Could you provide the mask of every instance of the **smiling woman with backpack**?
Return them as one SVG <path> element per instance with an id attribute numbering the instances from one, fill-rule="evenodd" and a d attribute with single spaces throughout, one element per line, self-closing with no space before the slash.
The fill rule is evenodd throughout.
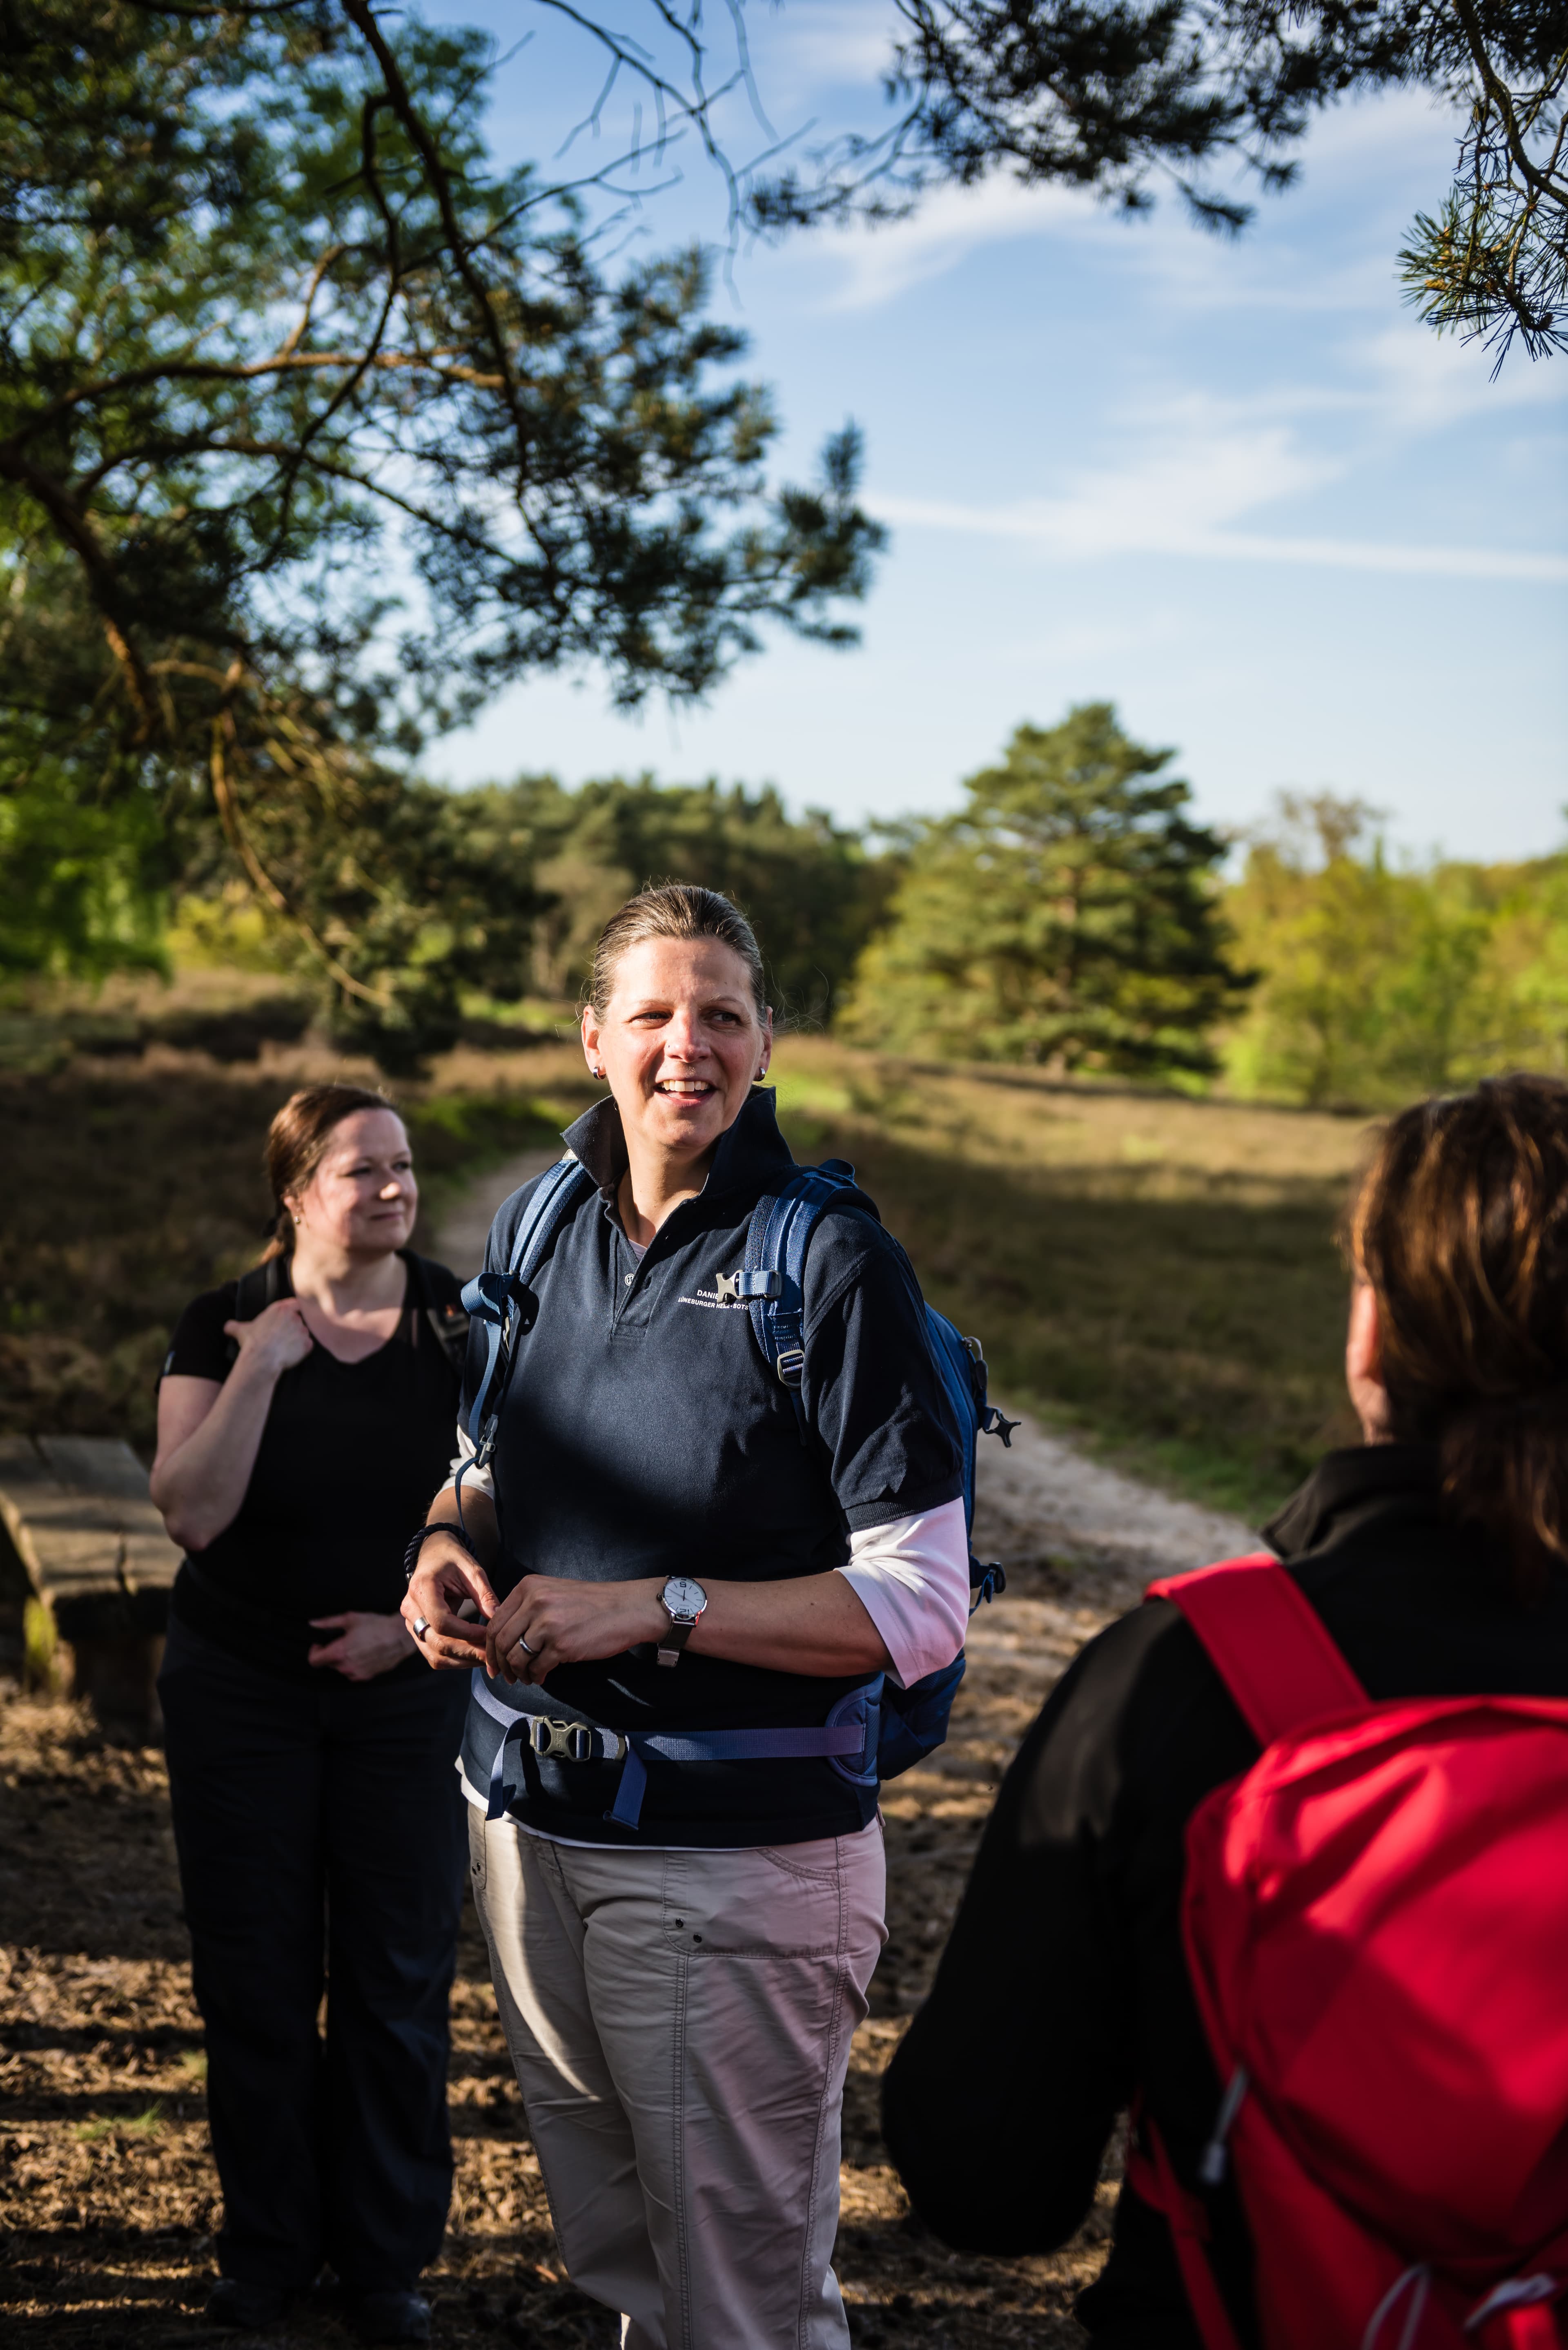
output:
<path id="1" fill-rule="evenodd" d="M 451 1451 L 465 1324 L 454 1275 L 408 1250 L 419 1197 L 403 1124 L 383 1096 L 344 1084 L 297 1092 L 272 1121 L 265 1155 L 276 1214 L 275 1235 L 255 1270 L 195 1300 L 181 1318 L 161 1380 L 152 1495 L 187 1555 L 174 1587 L 160 1691 L 196 1995 L 206 2029 L 210 2124 L 225 2205 L 211 2320 L 246 2330 L 275 2323 L 329 2262 L 365 2340 L 427 2340 L 430 2311 L 413 2288 L 443 2233 L 452 2171 L 446 2111 L 447 2012 L 462 1885 L 462 1810 L 452 1770 L 462 1727 L 462 1692 L 429 1680 L 399 1613 L 403 1549 Z M 328 1989 L 324 2047 L 317 2025 L 324 1983 Z"/>
<path id="2" fill-rule="evenodd" d="M 919 2212 L 953 2245 L 1010 2255 L 1054 2249 L 1085 2219 L 1118 2110 L 1132 2107 L 1131 2145 L 1108 2264 L 1077 2306 L 1097 2350 L 1548 2350 L 1565 2339 L 1553 2308 L 1568 2283 L 1568 1087 L 1523 1075 L 1407 1109 L 1385 1129 L 1346 1224 L 1353 1286 L 1345 1368 L 1364 1444 L 1331 1454 L 1265 1532 L 1273 1554 L 1172 1579 L 1086 1648 L 1055 1690 L 1005 1779 L 934 1987 L 888 2074 L 884 2132 Z"/>
<path id="3" fill-rule="evenodd" d="M 403 1610 L 432 1664 L 477 1668 L 462 1757 L 473 1878 L 500 2005 L 565 2262 L 576 2284 L 621 2315 L 629 2350 L 841 2350 L 849 2334 L 830 2262 L 837 2217 L 840 2107 L 851 2039 L 883 1938 L 884 1860 L 877 1799 L 880 1676 L 911 1685 L 955 1668 L 971 1589 L 961 1431 L 907 1261 L 843 1173 L 803 1179 L 778 1131 L 765 1075 L 773 1037 L 756 941 L 732 904 L 710 890 L 671 884 L 632 899 L 601 935 L 581 1028 L 587 1063 L 610 1095 L 567 1131 L 571 1157 L 503 1206 L 479 1284 L 464 1412 L 481 1462 L 437 1498 Z M 774 1210 L 810 1193 L 813 1214 L 773 1263 Z"/>

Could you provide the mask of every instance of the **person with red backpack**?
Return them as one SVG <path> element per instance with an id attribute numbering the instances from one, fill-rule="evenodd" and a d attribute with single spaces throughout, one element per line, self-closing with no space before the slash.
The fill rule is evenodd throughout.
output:
<path id="1" fill-rule="evenodd" d="M 1270 1554 L 1169 1580 L 1081 1652 L 1029 1733 L 1002 1786 L 935 1984 L 887 2075 L 883 2130 L 918 2213 L 949 2243 L 1000 2255 L 1044 2252 L 1071 2237 L 1089 2210 L 1118 2114 L 1131 2118 L 1110 2259 L 1076 2309 L 1097 2350 L 1552 2350 L 1568 2339 L 1568 1085 L 1520 1075 L 1408 1108 L 1385 1129 L 1346 1221 L 1353 1283 L 1345 1373 L 1364 1443 L 1331 1453 L 1265 1531 Z"/>

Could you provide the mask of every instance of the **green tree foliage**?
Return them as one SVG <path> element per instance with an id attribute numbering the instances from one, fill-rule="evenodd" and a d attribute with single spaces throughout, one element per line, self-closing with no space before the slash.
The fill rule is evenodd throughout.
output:
<path id="1" fill-rule="evenodd" d="M 1325 795 L 1282 795 L 1278 826 L 1251 848 L 1243 876 L 1225 899 L 1242 950 L 1264 967 L 1254 998 L 1226 1049 L 1228 1077 L 1237 1092 L 1286 1097 L 1312 1106 L 1380 1106 L 1464 1084 L 1509 1066 L 1568 1067 L 1568 857 L 1493 868 L 1444 861 L 1424 867 L 1391 865 L 1366 806 Z"/>
<path id="2" fill-rule="evenodd" d="M 1418 213 L 1399 259 L 1407 296 L 1432 327 L 1487 343 L 1499 368 L 1516 335 L 1533 358 L 1568 348 L 1568 22 L 1561 5 L 1478 11 L 1469 0 L 1457 0 L 1448 17 L 1447 87 L 1466 115 L 1455 182 L 1435 214 Z"/>
<path id="3" fill-rule="evenodd" d="M 367 0 L 295 0 L 291 6 L 141 5 L 135 0 L 10 0 L 0 32 L 0 793 L 95 812 L 146 806 L 122 837 L 161 837 L 162 860 L 120 862 L 128 889 L 183 878 L 221 831 L 224 855 L 303 940 L 349 1021 L 416 1049 L 430 939 L 472 936 L 475 875 L 419 789 L 400 807 L 397 760 L 524 671 L 595 660 L 618 702 L 703 693 L 773 619 L 830 644 L 849 641 L 841 603 L 863 594 L 879 532 L 855 505 L 856 435 L 830 442 L 816 488 L 769 490 L 765 463 L 775 426 L 765 391 L 735 373 L 743 338 L 705 317 L 706 266 L 696 252 L 640 262 L 612 279 L 597 262 L 570 190 L 489 166 L 481 125 L 491 53 L 482 36 L 375 14 Z M 43 959 L 91 961 L 114 926 L 81 910 L 39 942 Z M 400 621 L 384 583 L 400 571 L 416 584 Z M 37 810 L 16 821 L 29 838 L 47 827 Z"/>
<path id="4" fill-rule="evenodd" d="M 275 957 L 308 986 L 325 970 L 342 974 L 323 994 L 327 1024 L 340 1044 L 369 1052 L 392 1074 L 408 1074 L 458 1036 L 464 993 L 476 989 L 509 995 L 528 962 L 534 919 L 549 900 L 535 887 L 533 842 L 516 828 L 468 821 L 464 803 L 450 793 L 335 747 L 320 748 L 270 791 L 272 762 L 289 755 L 282 730 L 266 750 L 242 838 L 254 896 L 269 914 Z M 208 833 L 186 876 L 210 896 L 222 894 L 232 864 L 223 837 Z"/>
<path id="5" fill-rule="evenodd" d="M 887 83 L 898 114 L 882 137 L 844 139 L 826 150 L 815 176 L 792 170 L 760 188 L 752 199 L 759 220 L 771 227 L 860 210 L 898 213 L 943 179 L 971 185 L 999 168 L 1024 181 L 1092 188 L 1127 211 L 1146 210 L 1162 176 L 1204 225 L 1234 232 L 1251 217 L 1237 182 L 1282 190 L 1297 176 L 1296 151 L 1316 116 L 1345 95 L 1399 87 L 1425 88 L 1450 102 L 1463 123 L 1454 184 L 1435 216 L 1418 215 L 1403 262 L 1408 291 L 1433 325 L 1488 338 L 1501 359 L 1517 334 L 1533 356 L 1568 345 L 1568 171 L 1564 171 L 1568 20 L 1558 0 L 897 0 L 902 24 Z"/>
<path id="6" fill-rule="evenodd" d="M 162 963 L 164 844 L 153 810 L 143 799 L 129 798 L 106 806 L 83 804 L 69 770 L 43 757 L 35 764 L 26 793 L 0 792 L 0 975 L 12 978 L 39 974 L 100 979 L 112 970 L 139 967 L 158 971 Z"/>
<path id="7" fill-rule="evenodd" d="M 1020 726 L 1001 764 L 967 779 L 968 805 L 957 815 L 919 827 L 888 928 L 867 949 L 842 1029 L 861 1042 L 959 1057 L 1030 1060 L 1061 1067 L 1130 1072 L 1208 1071 L 1216 1065 L 1206 1037 L 1249 982 L 1231 962 L 1214 882 L 1226 844 L 1187 818 L 1189 786 L 1162 775 L 1174 754 L 1137 744 L 1121 731 L 1111 704 L 1082 704 L 1054 729 Z"/>
<path id="8" fill-rule="evenodd" d="M 528 957 L 517 963 L 517 984 L 556 998 L 575 993 L 586 975 L 594 939 L 606 918 L 630 892 L 650 881 L 679 878 L 723 890 L 748 912 L 762 940 L 775 1000 L 793 1016 L 826 1020 L 885 906 L 898 872 L 891 858 L 868 856 L 859 837 L 817 810 L 792 819 L 775 790 L 701 785 L 660 786 L 647 775 L 634 781 L 606 778 L 570 793 L 547 775 L 464 793 L 451 803 L 458 821 L 475 826 L 482 856 L 526 860 L 535 905 Z"/>

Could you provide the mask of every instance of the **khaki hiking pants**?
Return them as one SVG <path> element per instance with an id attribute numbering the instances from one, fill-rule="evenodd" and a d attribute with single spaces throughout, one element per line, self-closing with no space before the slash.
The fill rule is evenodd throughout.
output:
<path id="1" fill-rule="evenodd" d="M 576 2286 L 621 2314 L 624 2350 L 845 2350 L 849 2335 L 831 2259 L 838 2218 L 840 2117 L 852 2032 L 867 2012 L 865 1993 L 884 1939 L 885 1857 L 879 1820 L 857 1835 L 748 1851 L 598 1849 L 556 1844 L 469 1810 L 472 1881 L 502 2018 L 544 2178 L 561 2255 Z"/>

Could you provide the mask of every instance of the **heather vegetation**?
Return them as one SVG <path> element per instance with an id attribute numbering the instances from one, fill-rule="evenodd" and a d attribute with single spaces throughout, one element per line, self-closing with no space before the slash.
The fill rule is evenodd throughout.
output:
<path id="1" fill-rule="evenodd" d="M 1362 1120 L 1066 1078 L 1013 1066 L 944 1065 L 795 1035 L 775 1060 L 782 1124 L 798 1158 L 848 1157 L 911 1253 L 931 1299 L 983 1338 L 998 1395 L 1105 1443 L 1166 1482 L 1258 1515 L 1279 1502 L 1339 1427 L 1344 1276 L 1334 1252 L 1334 1222 L 1362 1142 Z M 150 1446 L 156 1374 L 174 1321 L 190 1295 L 254 1263 L 268 1217 L 260 1149 L 268 1118 L 296 1085 L 328 1074 L 375 1075 L 296 1024 L 258 975 L 247 997 L 233 975 L 192 972 L 170 992 L 134 989 L 55 1025 L 52 1063 L 39 1059 L 40 1022 L 9 1033 L 29 1040 L 33 1067 L 0 1072 L 0 1430 L 119 1434 Z M 534 1003 L 535 1027 L 483 1020 L 419 1083 L 400 1086 L 424 1191 L 427 1248 L 452 1189 L 481 1166 L 551 1140 L 595 1096 L 571 1031 Z"/>

